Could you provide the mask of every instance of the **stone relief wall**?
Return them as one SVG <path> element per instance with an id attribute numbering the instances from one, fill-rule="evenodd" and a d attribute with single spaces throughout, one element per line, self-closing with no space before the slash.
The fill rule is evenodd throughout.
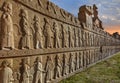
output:
<path id="1" fill-rule="evenodd" d="M 104 31 L 103 30 L 101 26 L 100 28 L 96 25 L 95 25 L 91 27 L 86 24 L 87 23 L 82 22 L 71 14 L 60 8 L 56 5 L 47 0 L 13 0 L 5 1 L 7 0 L 2 0 L 0 4 L 0 17 L 1 15 L 0 22 L 0 48 L 1 46 L 0 55 L 0 64 L 1 62 L 0 71 L 0 83 L 56 83 L 60 81 L 60 80 L 68 77 L 90 66 L 91 65 L 116 53 L 119 52 L 120 48 L 120 40 L 115 38 L 108 33 Z"/>

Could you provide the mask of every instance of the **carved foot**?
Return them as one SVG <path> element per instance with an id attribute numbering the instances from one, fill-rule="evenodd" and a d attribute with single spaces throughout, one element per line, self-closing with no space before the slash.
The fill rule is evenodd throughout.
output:
<path id="1" fill-rule="evenodd" d="M 1 48 L 1 50 L 13 50 L 15 48 L 9 47 L 5 47 Z"/>

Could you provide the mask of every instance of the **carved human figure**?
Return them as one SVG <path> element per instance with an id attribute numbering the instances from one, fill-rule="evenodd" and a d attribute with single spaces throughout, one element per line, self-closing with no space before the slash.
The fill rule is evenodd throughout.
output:
<path id="1" fill-rule="evenodd" d="M 60 59 L 58 55 L 56 55 L 55 60 L 55 78 L 61 77 L 61 68 L 62 68 Z"/>
<path id="2" fill-rule="evenodd" d="M 79 69 L 79 63 L 80 65 L 79 60 L 79 53 L 75 53 L 75 60 L 74 58 L 75 62 L 75 70 Z"/>
<path id="3" fill-rule="evenodd" d="M 67 69 L 68 71 L 68 67 L 69 63 L 68 65 L 66 54 L 64 52 L 63 57 L 63 69 L 62 74 L 63 76 L 68 74 Z"/>
<path id="4" fill-rule="evenodd" d="M 52 48 L 53 47 L 52 38 L 54 38 L 53 32 L 54 32 L 53 28 L 51 28 L 51 25 L 50 25 L 48 20 L 46 18 L 44 19 L 45 23 L 44 29 L 45 27 L 44 32 L 44 34 L 46 38 L 46 47 L 48 48 Z"/>
<path id="5" fill-rule="evenodd" d="M 68 46 L 73 47 L 74 47 L 74 29 L 71 28 L 73 27 L 68 26 L 69 30 L 69 37 L 70 41 L 69 39 L 70 44 L 69 42 L 70 45 Z"/>
<path id="6" fill-rule="evenodd" d="M 79 29 L 75 28 L 75 46 L 78 47 L 79 45 L 79 41 L 78 34 L 78 30 Z"/>
<path id="7" fill-rule="evenodd" d="M 20 25 L 22 29 L 23 34 L 22 35 L 22 49 L 31 49 L 32 47 L 31 48 L 32 35 L 32 29 L 29 25 L 28 20 L 28 14 L 27 10 L 21 9 L 21 16 Z"/>
<path id="8" fill-rule="evenodd" d="M 9 65 L 8 61 L 4 60 L 1 65 L 1 74 L 0 78 L 1 76 L 0 81 L 2 83 L 13 83 L 14 81 L 13 75 L 13 71 Z"/>
<path id="9" fill-rule="evenodd" d="M 79 57 L 78 55 L 79 61 L 79 68 L 81 68 L 83 63 L 81 62 L 83 62 L 82 57 L 82 52 L 83 51 L 79 52 Z"/>
<path id="10" fill-rule="evenodd" d="M 60 40 L 62 33 L 61 35 L 60 30 L 57 23 L 55 21 L 53 25 L 54 32 L 55 34 L 54 33 L 55 39 L 55 48 L 59 48 L 60 46 Z"/>
<path id="11" fill-rule="evenodd" d="M 1 49 L 14 49 L 15 48 L 14 43 L 14 38 L 13 31 L 14 33 L 13 27 L 12 14 L 12 4 L 11 3 L 7 1 L 8 2 L 4 2 L 3 6 L 2 10 L 3 8 L 3 13 L 1 19 L 1 34 L 2 32 L 1 37 Z"/>
<path id="12" fill-rule="evenodd" d="M 82 32 L 80 27 L 78 30 L 78 36 L 79 42 L 79 46 L 82 46 L 83 45 L 82 40 Z"/>
<path id="13" fill-rule="evenodd" d="M 73 72 L 75 67 L 74 66 L 74 58 L 73 53 L 70 53 L 69 62 L 69 73 Z"/>
<path id="14" fill-rule="evenodd" d="M 62 25 L 61 25 L 63 32 L 63 47 L 68 47 L 68 43 L 70 43 L 68 41 L 69 37 L 68 32 L 68 28 L 66 26 L 66 28 Z"/>
<path id="15" fill-rule="evenodd" d="M 19 83 L 30 83 L 30 67 L 28 63 L 26 58 L 25 58 L 23 59 L 22 60 L 20 70 L 20 78 Z"/>
<path id="16" fill-rule="evenodd" d="M 82 40 L 82 46 L 85 46 L 86 43 L 85 32 L 84 30 L 81 30 L 81 32 L 82 36 L 81 34 Z"/>
<path id="17" fill-rule="evenodd" d="M 43 33 L 42 35 L 43 31 L 42 33 L 43 29 L 44 28 L 40 25 L 40 21 L 38 17 L 36 15 L 34 18 L 34 22 L 35 36 L 35 47 L 36 49 L 41 48 L 43 48 Z"/>
<path id="18" fill-rule="evenodd" d="M 50 56 L 47 56 L 45 67 L 46 75 L 45 76 L 45 80 L 48 82 L 52 80 L 53 78 L 53 73 L 54 67 L 53 62 Z"/>
<path id="19" fill-rule="evenodd" d="M 34 63 L 34 73 L 33 77 L 34 75 L 33 79 L 33 83 L 43 83 L 42 80 L 43 76 L 43 72 L 45 72 L 43 69 L 41 61 L 39 57 L 37 57 L 35 62 Z"/>

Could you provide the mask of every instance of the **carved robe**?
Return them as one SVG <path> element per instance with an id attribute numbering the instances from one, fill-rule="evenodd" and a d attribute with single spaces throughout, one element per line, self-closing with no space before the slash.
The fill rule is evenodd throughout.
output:
<path id="1" fill-rule="evenodd" d="M 54 28 L 55 32 L 55 47 L 58 48 L 60 47 L 60 39 L 59 39 L 60 37 L 60 33 L 58 25 L 56 24 Z"/>
<path id="2" fill-rule="evenodd" d="M 63 28 L 63 47 L 68 47 L 68 42 L 69 44 L 68 39 L 69 39 L 68 30 L 65 28 Z"/>
<path id="3" fill-rule="evenodd" d="M 46 22 L 45 29 L 44 33 L 46 37 L 46 41 L 47 43 L 46 44 L 47 48 L 52 48 L 53 46 L 52 42 L 53 34 L 53 33 L 49 24 L 47 23 Z"/>
<path id="4" fill-rule="evenodd" d="M 4 48 L 14 48 L 14 42 L 13 29 L 13 24 L 11 15 L 7 12 L 6 12 L 4 13 L 3 14 L 1 20 L 2 24 L 1 22 L 1 30 L 2 36 L 1 47 Z"/>
<path id="5" fill-rule="evenodd" d="M 0 78 L 1 81 L 2 79 L 1 83 L 13 83 L 14 79 L 13 78 L 13 72 L 11 68 L 10 67 L 6 67 L 1 70 L 1 74 L 2 76 L 1 77 L 3 78 Z"/>
<path id="6" fill-rule="evenodd" d="M 69 28 L 69 37 L 70 47 L 74 47 L 74 31 L 70 26 Z"/>
<path id="7" fill-rule="evenodd" d="M 24 18 L 22 20 L 23 29 L 24 33 L 22 39 L 22 48 L 31 48 L 31 34 L 32 36 L 31 32 L 30 27 L 29 28 L 27 20 L 28 19 Z"/>
<path id="8" fill-rule="evenodd" d="M 40 26 L 38 21 L 36 21 L 34 25 L 35 29 L 35 33 L 36 45 L 35 47 L 37 48 L 41 47 L 39 48 L 43 48 L 43 44 L 42 40 L 43 42 L 42 38 L 43 36 L 42 31 L 42 27 Z"/>
<path id="9" fill-rule="evenodd" d="M 48 60 L 45 67 L 46 75 L 46 80 L 48 81 L 52 80 L 53 76 L 53 70 L 54 66 L 53 68 L 53 63 L 51 59 L 48 59 Z"/>
<path id="10" fill-rule="evenodd" d="M 28 81 L 30 81 L 29 77 L 30 79 L 30 66 L 26 64 L 24 64 L 24 68 L 22 78 L 23 76 L 22 80 L 23 78 L 22 83 L 31 83 Z"/>

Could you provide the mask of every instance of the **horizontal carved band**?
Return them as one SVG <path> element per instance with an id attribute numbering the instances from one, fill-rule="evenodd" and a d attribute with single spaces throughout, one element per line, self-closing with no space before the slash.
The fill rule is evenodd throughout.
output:
<path id="1" fill-rule="evenodd" d="M 42 55 L 53 54 L 59 53 L 74 52 L 80 51 L 93 50 L 100 50 L 100 47 L 79 47 L 75 48 L 59 48 L 55 49 L 57 48 L 49 49 L 32 49 L 18 50 L 8 50 L 10 51 L 5 50 L 1 50 L 0 53 L 0 59 L 4 58 L 8 58 L 23 57 L 34 56 L 38 55 Z M 103 48 L 103 50 L 110 49 L 120 49 L 120 46 L 103 46 L 102 50 Z"/>

